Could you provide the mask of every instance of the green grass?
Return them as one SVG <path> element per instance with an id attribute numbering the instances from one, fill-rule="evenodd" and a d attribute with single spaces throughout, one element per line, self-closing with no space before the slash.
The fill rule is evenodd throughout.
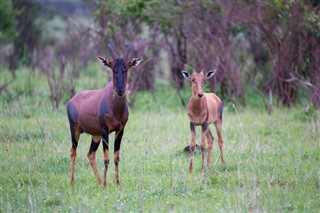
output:
<path id="1" fill-rule="evenodd" d="M 121 146 L 120 177 L 120 188 L 114 184 L 114 167 L 112 157 L 108 172 L 107 190 L 98 185 L 86 155 L 89 149 L 91 138 L 85 134 L 81 136 L 77 154 L 75 172 L 75 186 L 69 186 L 71 144 L 67 117 L 64 108 L 59 111 L 53 111 L 44 90 L 45 84 L 34 84 L 33 94 L 22 94 L 17 98 L 0 100 L 0 137 L 1 147 L 0 212 L 9 212 L 33 211 L 40 212 L 140 212 L 246 212 L 250 211 L 269 212 L 320 212 L 320 131 L 320 115 L 317 111 L 307 116 L 301 108 L 285 109 L 275 109 L 271 117 L 261 110 L 249 109 L 236 110 L 231 104 L 225 104 L 223 120 L 223 131 L 226 163 L 223 165 L 219 159 L 219 151 L 216 138 L 214 144 L 211 166 L 202 174 L 201 167 L 201 158 L 198 153 L 195 158 L 195 169 L 193 174 L 188 174 L 189 156 L 182 151 L 190 142 L 189 123 L 185 108 L 179 106 L 173 107 L 174 92 L 156 91 L 157 100 L 150 103 L 151 96 L 143 93 L 139 94 L 135 108 L 130 110 L 130 115 Z M 98 148 L 97 161 L 100 177 L 103 172 L 103 159 L 102 148 Z M 109 151 L 113 156 L 113 142 Z M 114 134 L 110 134 L 110 141 L 114 140 Z M 199 145 L 199 128 L 197 140 Z"/>

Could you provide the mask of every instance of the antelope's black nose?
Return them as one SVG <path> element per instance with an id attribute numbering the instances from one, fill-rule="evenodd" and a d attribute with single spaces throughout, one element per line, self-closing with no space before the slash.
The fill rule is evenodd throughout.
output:
<path id="1" fill-rule="evenodd" d="M 120 97 L 121 96 L 124 94 L 124 90 L 118 90 L 117 93 Z"/>
<path id="2" fill-rule="evenodd" d="M 203 93 L 198 93 L 198 97 L 201 98 L 203 95 Z"/>

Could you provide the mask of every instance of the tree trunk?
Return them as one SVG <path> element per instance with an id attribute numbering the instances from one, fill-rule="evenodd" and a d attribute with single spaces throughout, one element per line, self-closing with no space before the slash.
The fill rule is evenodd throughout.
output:
<path id="1" fill-rule="evenodd" d="M 175 87 L 177 90 L 181 90 L 183 88 L 184 84 L 184 80 L 182 75 L 181 72 L 184 68 L 184 66 L 187 61 L 187 51 L 186 38 L 182 37 L 184 36 L 176 35 L 176 45 L 177 55 L 174 55 L 173 58 L 173 64 L 171 68 L 172 77 Z M 182 34 L 182 33 L 183 32 L 179 33 Z"/>

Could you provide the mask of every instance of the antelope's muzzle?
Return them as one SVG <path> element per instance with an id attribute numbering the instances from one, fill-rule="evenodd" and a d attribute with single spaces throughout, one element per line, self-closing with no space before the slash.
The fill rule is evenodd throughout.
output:
<path id="1" fill-rule="evenodd" d="M 201 98 L 203 95 L 203 93 L 198 93 L 198 97 Z"/>
<path id="2" fill-rule="evenodd" d="M 121 89 L 122 90 L 116 90 L 116 93 L 120 96 L 122 96 L 125 92 L 125 91 Z"/>

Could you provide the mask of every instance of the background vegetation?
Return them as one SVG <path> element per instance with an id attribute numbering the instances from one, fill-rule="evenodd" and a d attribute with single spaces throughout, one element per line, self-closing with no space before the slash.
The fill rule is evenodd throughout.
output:
<path id="1" fill-rule="evenodd" d="M 320 65 L 320 26 L 319 5 L 317 1 L 179 1 L 171 0 L 92 1 L 54 2 L 44 0 L 34 1 L 14 1 L 6 0 L 0 2 L 0 51 L 1 55 L 0 88 L 0 137 L 1 147 L 0 204 L 1 212 L 29 211 L 99 212 L 104 211 L 136 212 L 141 211 L 194 211 L 209 212 L 243 211 L 268 212 L 281 211 L 316 212 L 320 211 L 320 175 L 319 171 L 320 135 L 319 129 L 320 123 Z M 130 104 L 130 116 L 121 148 L 120 177 L 121 186 L 117 188 L 113 182 L 114 174 L 112 161 L 108 174 L 108 191 L 98 186 L 86 155 L 91 140 L 86 134 L 81 137 L 76 163 L 75 187 L 69 186 L 70 164 L 69 154 L 71 146 L 65 104 L 79 90 L 102 88 L 111 78 L 111 73 L 97 62 L 96 56 L 109 56 L 105 46 L 110 41 L 120 54 L 124 49 L 124 43 L 131 42 L 134 47 L 130 57 L 143 56 L 143 63 L 131 71 L 128 89 L 128 100 Z M 179 74 L 182 69 L 191 71 L 193 67 L 197 70 L 217 68 L 217 74 L 206 86 L 205 91 L 215 91 L 224 101 L 223 133 L 225 144 L 226 164 L 222 165 L 219 159 L 218 145 L 214 144 L 211 167 L 202 174 L 200 155 L 196 156 L 195 172 L 191 175 L 187 172 L 189 157 L 182 149 L 189 144 L 190 136 L 186 107 L 190 94 L 190 87 Z M 97 161 L 100 175 L 103 167 L 102 154 L 97 153 Z"/>
<path id="2" fill-rule="evenodd" d="M 277 106 L 290 107 L 301 103 L 319 107 L 320 103 L 320 63 L 320 21 L 318 1 L 280 1 L 276 0 L 264 1 L 181 1 L 175 0 L 89 1 L 55 2 L 43 0 L 35 1 L 17 1 L 5 0 L 1 5 L 1 59 L 2 69 L 10 68 L 12 76 L 1 83 L 1 93 L 15 78 L 15 70 L 20 66 L 29 66 L 33 72 L 37 68 L 46 76 L 50 89 L 50 97 L 53 107 L 59 109 L 61 99 L 67 99 L 75 94 L 76 79 L 88 69 L 92 69 L 91 64 L 96 62 L 97 55 L 107 56 L 106 46 L 107 42 L 112 42 L 119 52 L 123 51 L 125 42 L 131 42 L 135 48 L 131 56 L 142 56 L 145 62 L 133 73 L 128 86 L 132 97 L 129 104 L 134 105 L 137 91 L 153 91 L 157 86 L 156 79 L 163 79 L 171 82 L 178 93 L 181 102 L 184 106 L 186 101 L 179 95 L 185 84 L 181 75 L 181 70 L 186 69 L 206 70 L 217 69 L 216 77 L 210 81 L 210 89 L 218 94 L 223 100 L 238 101 L 247 107 L 247 89 L 254 89 L 264 100 L 265 108 L 269 108 L 270 114 L 272 105 L 269 99 L 275 99 Z M 63 81 L 68 81 L 67 85 L 61 85 Z"/>

